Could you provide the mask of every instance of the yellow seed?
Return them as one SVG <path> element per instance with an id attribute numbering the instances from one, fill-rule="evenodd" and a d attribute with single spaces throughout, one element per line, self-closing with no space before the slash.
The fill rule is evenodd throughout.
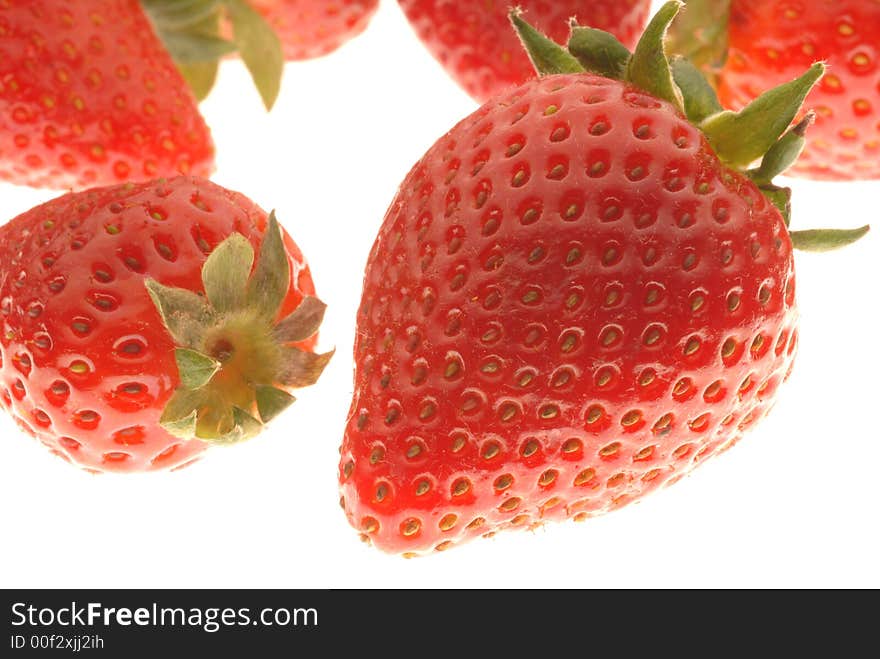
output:
<path id="1" fill-rule="evenodd" d="M 439 528 L 443 531 L 447 531 L 451 529 L 456 525 L 458 520 L 458 516 L 454 514 L 447 514 L 440 520 L 439 524 Z"/>
<path id="2" fill-rule="evenodd" d="M 402 526 L 401 529 L 402 534 L 407 537 L 410 537 L 414 535 L 419 531 L 421 527 L 421 521 L 415 518 L 411 518 L 406 520 Z"/>

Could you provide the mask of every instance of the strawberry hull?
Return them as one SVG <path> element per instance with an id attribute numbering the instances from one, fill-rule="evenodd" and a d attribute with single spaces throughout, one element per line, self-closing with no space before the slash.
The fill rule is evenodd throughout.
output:
<path id="1" fill-rule="evenodd" d="M 747 178 L 722 166 L 701 133 L 668 104 L 620 82 L 585 74 L 553 77 L 526 85 L 478 110 L 441 139 L 410 172 L 389 210 L 368 262 L 355 349 L 355 390 L 342 447 L 339 473 L 344 509 L 352 525 L 380 550 L 408 554 L 431 552 L 503 529 L 533 527 L 551 519 L 584 519 L 636 501 L 732 445 L 768 411 L 792 366 L 798 337 L 792 245 L 781 214 Z"/>
<path id="2" fill-rule="evenodd" d="M 100 472 L 127 472 L 175 469 L 190 463 L 210 445 L 204 441 L 177 437 L 160 426 L 162 411 L 180 384 L 174 343 L 145 287 L 146 278 L 198 292 L 203 290 L 201 269 L 211 251 L 229 235 L 239 232 L 257 248 L 266 229 L 266 213 L 246 197 L 201 179 L 181 177 L 172 180 L 114 186 L 66 195 L 35 208 L 12 220 L 0 230 L 0 322 L 0 403 L 29 435 L 34 436 L 59 456 L 85 469 Z M 288 314 L 315 290 L 302 254 L 289 237 L 284 238 L 292 275 L 282 312 Z M 308 339 L 302 347 L 312 348 L 315 339 Z"/>

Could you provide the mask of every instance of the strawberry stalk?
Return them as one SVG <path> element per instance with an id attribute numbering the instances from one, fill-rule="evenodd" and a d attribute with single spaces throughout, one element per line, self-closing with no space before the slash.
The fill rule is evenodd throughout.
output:
<path id="1" fill-rule="evenodd" d="M 807 96 L 825 73 L 825 65 L 818 62 L 798 78 L 766 92 L 739 112 L 724 110 L 715 92 L 703 74 L 685 58 L 668 58 L 665 45 L 670 26 L 683 7 L 679 0 L 672 0 L 663 5 L 649 24 L 635 49 L 632 53 L 612 35 L 597 29 L 573 25 L 567 48 L 553 42 L 526 22 L 517 9 L 511 10 L 510 19 L 540 76 L 588 72 L 623 81 L 672 104 L 700 129 L 720 159 L 731 168 L 752 178 L 770 202 L 780 210 L 788 226 L 790 222 L 791 190 L 773 185 L 772 180 L 794 163 L 805 145 L 804 137 L 814 118 L 811 114 L 790 130 L 791 125 L 800 112 Z M 825 229 L 790 233 L 794 247 L 814 252 L 831 251 L 851 244 L 867 234 L 869 226 L 851 230 Z"/>
<path id="2" fill-rule="evenodd" d="M 237 51 L 249 72 L 267 110 L 272 108 L 279 94 L 284 65 L 282 45 L 277 35 L 265 19 L 244 0 L 140 0 L 142 7 L 198 100 L 203 100 L 210 92 L 215 82 L 220 59 Z M 232 35 L 229 40 L 221 36 L 221 26 L 227 22 L 232 26 Z"/>
<path id="3" fill-rule="evenodd" d="M 279 226 L 273 212 L 256 261 L 250 242 L 240 234 L 231 235 L 211 253 L 201 269 L 205 295 L 185 289 L 167 287 L 153 280 L 147 280 L 145 285 L 166 327 L 177 345 L 175 355 L 181 384 L 164 410 L 160 423 L 171 434 L 186 439 L 194 438 L 221 444 L 230 444 L 249 439 L 259 433 L 263 426 L 295 401 L 289 390 L 314 384 L 334 353 L 317 354 L 299 349 L 296 345 L 317 333 L 326 307 L 318 298 L 308 297 L 288 316 L 278 321 L 277 315 L 288 291 L 290 271 Z"/>

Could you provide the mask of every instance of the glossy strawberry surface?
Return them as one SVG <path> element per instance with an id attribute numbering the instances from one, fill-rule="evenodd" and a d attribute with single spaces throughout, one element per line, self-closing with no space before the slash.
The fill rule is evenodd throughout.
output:
<path id="1" fill-rule="evenodd" d="M 0 229 L 0 401 L 25 431 L 60 456 L 88 470 L 125 472 L 177 468 L 192 462 L 209 444 L 198 440 L 180 440 L 157 424 L 163 409 L 179 383 L 172 340 L 144 286 L 147 276 L 163 284 L 202 292 L 200 270 L 209 253 L 234 231 L 243 234 L 257 248 L 266 227 L 266 213 L 246 197 L 199 178 L 179 177 L 171 180 L 113 186 L 63 196 L 28 211 Z M 281 311 L 284 315 L 297 307 L 304 296 L 315 293 L 310 273 L 297 246 L 286 236 L 285 244 L 291 269 L 291 285 Z"/>
<path id="2" fill-rule="evenodd" d="M 730 20 L 730 53 L 720 78 L 720 97 L 725 106 L 740 108 L 769 88 L 792 79 L 816 60 L 828 62 L 829 72 L 808 98 L 805 107 L 816 111 L 817 121 L 810 131 L 809 146 L 791 173 L 815 179 L 836 180 L 872 179 L 880 178 L 880 56 L 880 4 L 874 0 L 812 0 L 808 3 L 776 0 L 732 0 Z"/>
<path id="3" fill-rule="evenodd" d="M 334 51 L 345 43 L 363 32 L 378 8 L 378 0 L 252 0 L 252 4 L 269 22 L 281 40 L 286 60 L 303 60 L 322 56 Z"/>
<path id="4" fill-rule="evenodd" d="M 579 24 L 606 30 L 614 34 L 628 46 L 633 46 L 648 18 L 650 0 L 524 0 L 514 3 L 497 0 L 466 2 L 458 0 L 399 0 L 400 5 L 422 40 L 437 60 L 441 62 L 453 78 L 475 99 L 482 101 L 534 77 L 534 69 L 511 27 L 507 13 L 512 5 L 521 6 L 527 19 L 543 32 L 559 43 L 568 40 L 570 19 L 575 18 Z"/>
<path id="5" fill-rule="evenodd" d="M 8 0 L 0 4 L 0 178 L 14 183 L 60 189 L 112 184 L 122 181 L 188 173 L 206 175 L 213 170 L 213 146 L 209 132 L 198 111 L 195 101 L 136 0 Z"/>
<path id="6" fill-rule="evenodd" d="M 389 210 L 367 263 L 355 350 L 355 390 L 342 446 L 339 473 L 344 509 L 352 525 L 378 548 L 407 555 L 442 550 L 475 537 L 510 528 L 530 528 L 549 520 L 582 519 L 621 507 L 675 480 L 732 444 L 769 410 L 795 356 L 797 318 L 792 246 L 781 215 L 748 179 L 723 167 L 699 131 L 667 103 L 620 82 L 585 74 L 548 77 L 491 101 L 439 140 L 410 172 Z"/>

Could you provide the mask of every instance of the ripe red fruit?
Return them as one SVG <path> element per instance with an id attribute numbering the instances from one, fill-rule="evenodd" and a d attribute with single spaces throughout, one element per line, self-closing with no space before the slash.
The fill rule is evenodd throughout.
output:
<path id="1" fill-rule="evenodd" d="M 527 17 L 554 40 L 564 42 L 568 36 L 570 19 L 574 17 L 578 23 L 609 31 L 615 35 L 628 46 L 634 45 L 648 17 L 651 0 L 561 0 L 550 2 L 543 0 L 522 0 L 516 3 L 494 2 L 460 2 L 456 0 L 399 0 L 400 5 L 420 37 L 436 59 L 440 61 L 454 79 L 475 99 L 482 101 L 533 78 L 536 73 L 510 26 L 507 14 L 510 4 L 518 5 L 527 12 Z"/>
<path id="2" fill-rule="evenodd" d="M 213 144 L 190 91 L 135 0 L 93 0 L 73 2 L 54 0 L 9 0 L 0 4 L 0 105 L 0 179 L 20 184 L 61 189 L 115 183 L 133 178 L 149 178 L 187 173 L 206 175 L 213 170 Z"/>
<path id="3" fill-rule="evenodd" d="M 816 111 L 816 125 L 811 129 L 807 149 L 790 173 L 813 179 L 835 180 L 880 179 L 880 72 L 877 44 L 880 39 L 880 4 L 873 0 L 825 0 L 792 3 L 768 0 L 698 0 L 687 5 L 697 15 L 704 14 L 720 24 L 729 24 L 728 38 L 712 38 L 709 51 L 729 42 L 729 49 L 714 56 L 721 62 L 718 77 L 719 96 L 724 104 L 737 109 L 743 107 L 764 91 L 791 78 L 815 61 L 824 59 L 830 71 L 809 96 L 806 105 Z M 709 13 L 722 17 L 729 11 L 729 23 Z"/>
<path id="4" fill-rule="evenodd" d="M 798 150 L 803 126 L 781 137 L 822 67 L 762 99 L 759 113 L 722 114 L 685 65 L 676 62 L 676 88 L 661 46 L 662 34 L 679 7 L 673 1 L 660 12 L 633 56 L 607 34 L 577 29 L 571 46 L 578 59 L 519 25 L 536 60 L 608 71 L 608 78 L 583 72 L 535 80 L 485 105 L 438 141 L 408 174 L 390 208 L 368 261 L 355 343 L 355 390 L 342 447 L 339 475 L 345 513 L 364 538 L 383 550 L 407 554 L 436 551 L 497 530 L 531 527 L 553 519 L 582 519 L 621 507 L 675 481 L 707 459 L 729 448 L 772 407 L 779 387 L 790 371 L 798 342 L 792 238 L 776 202 L 784 206 L 785 196 L 754 170 L 747 176 L 730 162 L 748 163 L 767 151 L 761 171 L 772 172 Z M 688 118 L 682 113 L 679 91 L 684 92 Z"/>
<path id="5" fill-rule="evenodd" d="M 364 31 L 378 7 L 378 0 L 337 0 L 331 3 L 320 0 L 252 0 L 252 4 L 267 20 L 279 36 L 286 60 L 302 60 L 323 56 L 335 50 Z"/>
<path id="6" fill-rule="evenodd" d="M 126 472 L 175 468 L 188 464 L 213 442 L 227 443 L 248 438 L 293 399 L 286 390 L 314 382 L 328 356 L 314 355 L 315 335 L 323 307 L 315 298 L 311 274 L 297 246 L 264 211 L 242 195 L 198 178 L 180 177 L 171 180 L 113 186 L 66 195 L 24 213 L 0 229 L 0 400 L 21 427 L 63 458 L 90 470 Z M 254 248 L 261 252 L 248 285 Z"/>

